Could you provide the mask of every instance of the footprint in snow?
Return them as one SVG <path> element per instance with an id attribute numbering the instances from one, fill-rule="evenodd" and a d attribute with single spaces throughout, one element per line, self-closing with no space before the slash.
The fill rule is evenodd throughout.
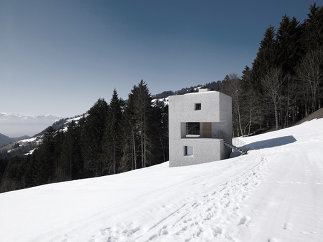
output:
<path id="1" fill-rule="evenodd" d="M 241 217 L 239 222 L 238 225 L 247 225 L 251 219 L 249 216 L 244 216 L 242 217 Z"/>
<path id="2" fill-rule="evenodd" d="M 305 235 L 314 234 L 318 233 L 315 231 L 302 231 L 301 233 Z"/>
<path id="3" fill-rule="evenodd" d="M 268 238 L 267 242 L 279 242 L 281 241 L 275 238 Z"/>
<path id="4" fill-rule="evenodd" d="M 288 222 L 287 222 L 285 223 L 284 224 L 283 229 L 286 230 L 287 230 L 291 231 L 292 229 L 292 224 Z"/>
<path id="5" fill-rule="evenodd" d="M 223 229 L 220 227 L 215 227 L 213 230 L 213 236 L 216 237 L 222 234 L 223 233 Z"/>

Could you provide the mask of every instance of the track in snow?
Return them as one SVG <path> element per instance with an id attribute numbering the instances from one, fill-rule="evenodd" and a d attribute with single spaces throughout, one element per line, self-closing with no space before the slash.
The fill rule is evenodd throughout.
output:
<path id="1" fill-rule="evenodd" d="M 99 241 L 196 241 L 196 239 L 203 241 L 238 241 L 231 235 L 236 229 L 230 224 L 234 223 L 235 227 L 247 226 L 250 221 L 250 216 L 239 213 L 240 205 L 244 200 L 248 198 L 249 194 L 261 181 L 263 168 L 266 163 L 265 158 L 258 152 L 254 152 L 252 156 L 254 162 L 242 171 L 240 170 L 238 175 L 220 184 L 204 183 L 203 186 L 208 186 L 208 192 L 199 197 L 190 196 L 184 199 L 181 204 L 170 204 L 171 209 L 166 213 L 160 209 L 162 211 L 153 210 L 151 216 L 158 216 L 158 214 L 164 215 L 149 227 L 145 229 L 139 224 L 135 224 L 130 221 L 122 223 L 122 226 L 114 226 L 102 229 L 98 234 L 94 235 L 90 241 L 94 242 Z M 208 180 L 212 180 L 211 176 Z"/>

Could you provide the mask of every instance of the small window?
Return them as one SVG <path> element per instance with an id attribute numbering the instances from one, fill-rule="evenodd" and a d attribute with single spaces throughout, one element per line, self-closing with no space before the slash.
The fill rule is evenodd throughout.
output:
<path id="1" fill-rule="evenodd" d="M 195 103 L 195 110 L 201 110 L 201 103 Z"/>
<path id="2" fill-rule="evenodd" d="M 193 156 L 193 147 L 191 146 L 184 146 L 184 156 Z"/>

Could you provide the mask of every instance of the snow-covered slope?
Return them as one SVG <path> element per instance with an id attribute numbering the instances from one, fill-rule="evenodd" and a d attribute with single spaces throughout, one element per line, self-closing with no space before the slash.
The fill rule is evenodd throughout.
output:
<path id="1" fill-rule="evenodd" d="M 285 241 L 300 242 L 323 241 L 323 157 L 322 153 L 323 143 L 323 119 L 307 122 L 291 128 L 252 137 L 234 140 L 249 149 L 248 155 L 210 163 L 185 167 L 169 168 L 168 163 L 116 175 L 48 185 L 17 191 L 0 194 L 0 241 L 167 241 Z"/>
<path id="2" fill-rule="evenodd" d="M 30 138 L 19 139 L 13 140 L 13 142 L 7 145 L 2 147 L 0 145 L 0 155 L 1 157 L 1 153 L 6 153 L 8 156 L 9 152 L 12 156 L 21 155 L 28 155 L 32 154 L 34 150 L 38 148 L 38 146 L 42 143 L 43 137 L 43 135 L 46 131 L 48 127 L 46 129 Z M 55 122 L 50 125 L 52 127 L 56 130 L 66 132 L 68 128 L 68 125 L 73 121 L 77 124 L 82 117 L 86 115 L 87 114 L 83 114 L 81 115 L 75 116 L 71 118 L 67 118 L 61 119 Z"/>

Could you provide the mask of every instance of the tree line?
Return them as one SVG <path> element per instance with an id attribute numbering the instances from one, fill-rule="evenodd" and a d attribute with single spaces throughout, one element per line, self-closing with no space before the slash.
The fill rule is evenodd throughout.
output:
<path id="1" fill-rule="evenodd" d="M 0 192 L 30 187 L 43 184 L 119 173 L 160 163 L 168 160 L 168 107 L 162 102 L 156 101 L 152 103 L 152 97 L 145 83 L 142 81 L 137 85 L 133 87 L 127 101 L 120 99 L 115 89 L 109 104 L 103 99 L 99 99 L 87 113 L 77 123 L 73 121 L 69 123 L 66 131 L 61 130 L 57 131 L 50 126 L 43 135 L 42 144 L 30 155 L 26 157 L 14 157 L 10 159 L 0 160 Z"/>
<path id="2" fill-rule="evenodd" d="M 232 96 L 233 106 L 233 130 L 234 136 L 249 135 L 263 132 L 269 130 L 287 127 L 291 126 L 301 119 L 322 107 L 323 101 L 323 8 L 314 4 L 310 8 L 306 19 L 301 23 L 294 17 L 283 16 L 279 26 L 277 30 L 271 26 L 266 29 L 255 59 L 250 67 L 246 66 L 240 79 L 236 74 L 227 75 L 224 80 L 220 83 L 218 90 Z"/>

